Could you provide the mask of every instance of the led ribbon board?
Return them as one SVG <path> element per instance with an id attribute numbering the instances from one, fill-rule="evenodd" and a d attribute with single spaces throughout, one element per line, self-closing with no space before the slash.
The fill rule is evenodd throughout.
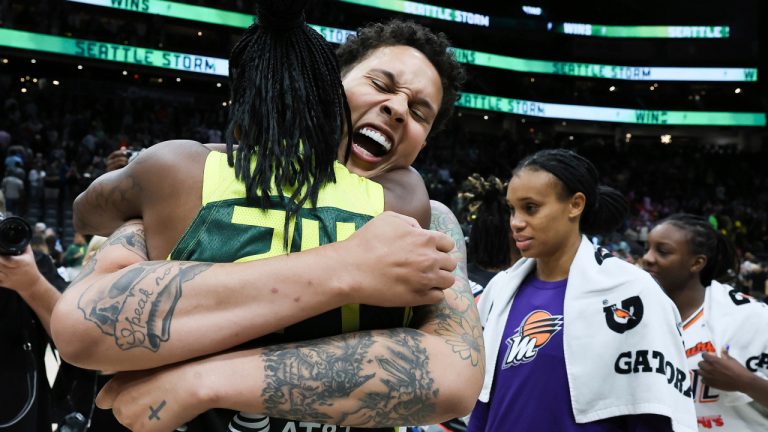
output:
<path id="1" fill-rule="evenodd" d="M 730 37 L 730 26 L 614 26 L 566 22 L 564 23 L 549 23 L 548 28 L 555 32 L 572 35 L 614 38 L 670 38 L 677 39 L 681 38 L 692 39 L 721 39 Z"/>
<path id="2" fill-rule="evenodd" d="M 757 68 L 699 68 L 675 67 L 623 66 L 525 59 L 457 48 L 452 48 L 458 61 L 467 64 L 526 73 L 535 73 L 608 79 L 616 79 L 638 81 L 697 81 L 730 82 L 757 81 Z M 74 2 L 160 15 L 169 17 L 244 28 L 248 27 L 256 17 L 249 15 L 160 0 L 67 0 Z M 347 30 L 309 24 L 330 42 L 340 44 L 355 32 Z M 381 0 L 370 4 L 413 3 L 393 0 Z M 363 4 L 362 0 L 341 0 Z"/>
<path id="3" fill-rule="evenodd" d="M 622 123 L 665 125 L 731 126 L 766 126 L 766 113 L 730 112 L 675 111 L 644 110 L 546 103 L 470 93 L 462 93 L 456 105 L 460 107 L 539 117 L 576 120 L 600 121 Z"/>
<path id="4" fill-rule="evenodd" d="M 339 1 L 365 6 L 425 17 L 460 23 L 484 27 L 490 27 L 490 17 L 486 15 L 430 5 L 416 2 L 399 0 L 341 0 Z"/>
<path id="5" fill-rule="evenodd" d="M 764 113 L 746 113 L 679 111 L 652 111 L 545 103 L 469 93 L 462 93 L 456 105 L 462 107 L 507 113 L 550 118 L 646 124 L 734 126 L 766 126 L 766 118 Z M 137 47 L 40 34 L 8 29 L 0 29 L 0 46 L 42 52 L 129 64 L 179 70 L 212 75 L 228 76 L 228 61 L 223 59 Z"/>
<path id="6" fill-rule="evenodd" d="M 228 59 L 209 57 L 116 44 L 33 33 L 9 29 L 0 29 L 0 46 L 86 58 L 138 65 L 224 76 L 228 76 Z"/>
<path id="7" fill-rule="evenodd" d="M 586 77 L 592 78 L 615 79 L 639 81 L 707 81 L 726 82 L 757 81 L 757 68 L 704 68 L 680 67 L 625 66 L 568 62 L 555 62 L 544 60 L 533 60 L 499 55 L 477 51 L 473 51 L 457 48 L 452 48 L 457 60 L 463 63 L 480 66 L 523 72 Z"/>

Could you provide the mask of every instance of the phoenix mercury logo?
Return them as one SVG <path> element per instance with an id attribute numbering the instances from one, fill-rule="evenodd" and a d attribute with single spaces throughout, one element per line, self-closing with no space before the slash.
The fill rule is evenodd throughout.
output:
<path id="1" fill-rule="evenodd" d="M 508 347 L 502 366 L 503 369 L 532 361 L 535 357 L 539 349 L 543 347 L 550 339 L 550 338 L 562 328 L 563 324 L 563 318 L 561 315 L 553 316 L 549 312 L 541 310 L 535 310 L 523 319 L 514 336 L 507 339 L 506 343 Z"/>

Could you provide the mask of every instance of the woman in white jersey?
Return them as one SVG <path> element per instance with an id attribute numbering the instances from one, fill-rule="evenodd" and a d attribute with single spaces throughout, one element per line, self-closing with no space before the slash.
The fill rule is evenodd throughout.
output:
<path id="1" fill-rule="evenodd" d="M 733 251 L 726 239 L 713 228 L 704 218 L 687 214 L 676 214 L 660 222 L 649 234 L 647 252 L 643 258 L 643 267 L 651 273 L 676 304 L 683 320 L 683 333 L 688 361 L 692 376 L 694 397 L 699 431 L 721 430 L 731 432 L 768 431 L 768 330 L 768 305 L 743 295 L 731 287 L 715 281 L 736 266 Z"/>

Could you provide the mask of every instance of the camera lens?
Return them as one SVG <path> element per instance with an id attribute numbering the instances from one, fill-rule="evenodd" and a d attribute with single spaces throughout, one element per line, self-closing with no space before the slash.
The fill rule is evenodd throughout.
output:
<path id="1" fill-rule="evenodd" d="M 30 242 L 33 234 L 30 225 L 24 220 L 18 217 L 10 217 L 0 221 L 0 254 L 9 255 L 16 255 L 21 254 Z"/>

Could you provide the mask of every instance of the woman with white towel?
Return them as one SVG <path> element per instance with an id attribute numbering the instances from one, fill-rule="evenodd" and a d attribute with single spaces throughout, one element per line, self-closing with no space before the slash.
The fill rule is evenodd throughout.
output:
<path id="1" fill-rule="evenodd" d="M 731 245 L 705 218 L 688 214 L 675 214 L 658 223 L 649 234 L 648 249 L 642 261 L 642 266 L 653 275 L 676 304 L 683 319 L 683 333 L 688 361 L 693 377 L 693 395 L 700 431 L 713 431 L 743 432 L 768 430 L 768 335 L 768 305 L 740 293 L 732 287 L 716 281 L 732 271 L 734 277 L 737 264 Z"/>
<path id="2" fill-rule="evenodd" d="M 598 174 L 591 162 L 569 150 L 542 150 L 525 159 L 515 168 L 507 190 L 507 200 L 511 211 L 510 224 L 515 242 L 523 257 L 510 269 L 499 273 L 489 284 L 479 304 L 484 330 L 487 369 L 483 390 L 470 420 L 469 431 L 591 431 L 696 431 L 690 385 L 681 338 L 677 329 L 679 315 L 674 305 L 648 274 L 591 243 L 586 235 L 610 232 L 621 225 L 627 212 L 627 203 L 618 191 L 598 184 Z"/>

